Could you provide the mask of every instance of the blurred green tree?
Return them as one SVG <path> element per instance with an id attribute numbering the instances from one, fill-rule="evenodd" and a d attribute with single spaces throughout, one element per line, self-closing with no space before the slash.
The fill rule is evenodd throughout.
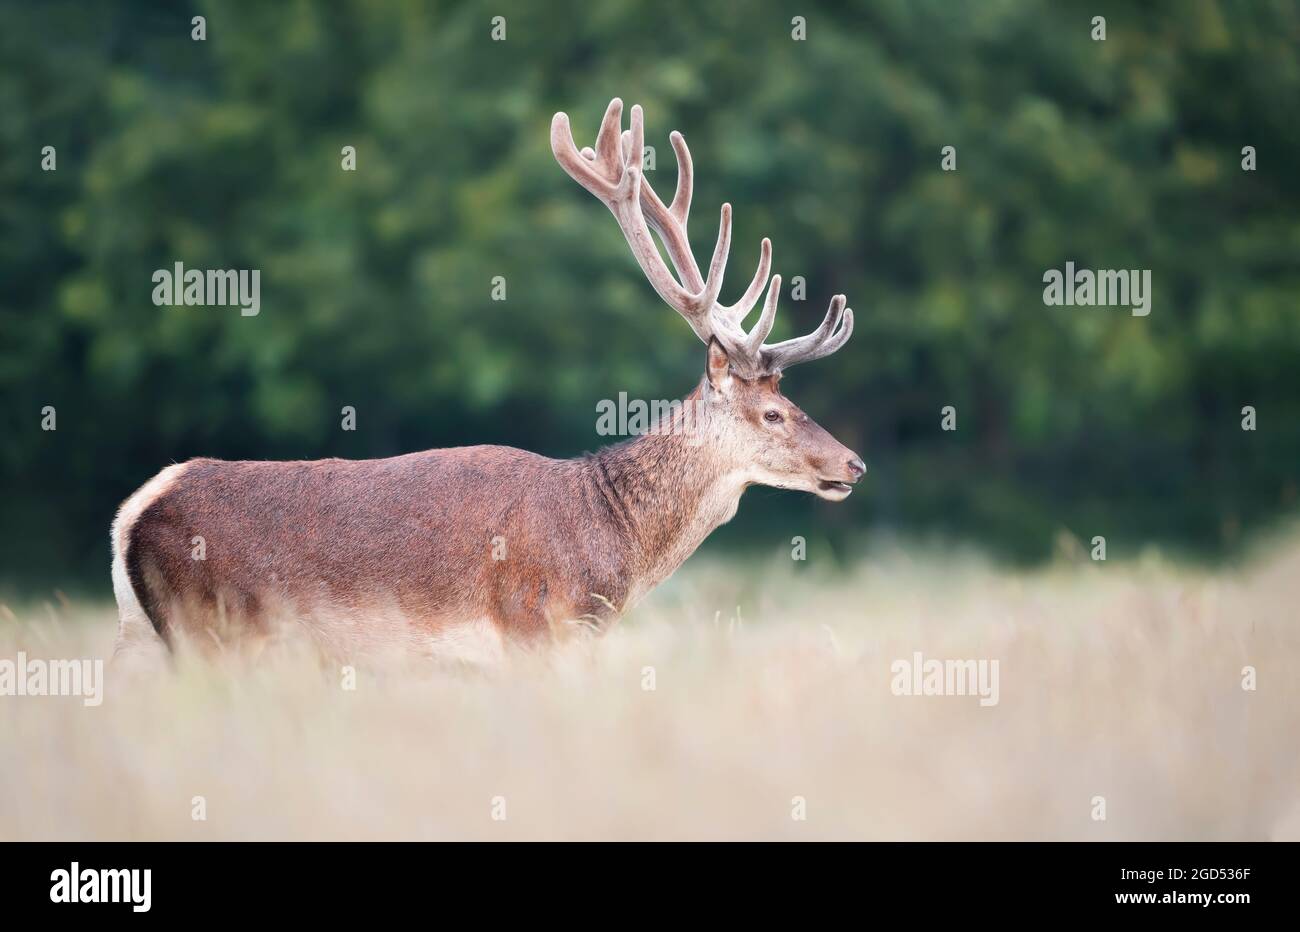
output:
<path id="1" fill-rule="evenodd" d="M 106 587 L 107 527 L 117 502 L 164 464 L 196 455 L 267 458 L 385 455 L 433 446 L 501 441 L 560 456 L 595 446 L 595 402 L 615 396 L 680 397 L 700 376 L 703 348 L 645 284 L 607 214 L 554 164 L 547 141 L 551 113 L 568 110 L 580 138 L 591 136 L 611 95 L 644 105 L 660 191 L 674 184 L 669 129 L 685 131 L 697 162 L 697 250 L 709 249 L 717 203 L 736 205 L 733 269 L 749 266 L 761 235 L 773 236 L 777 271 L 807 280 L 807 301 L 785 299 L 777 336 L 810 329 L 835 291 L 857 308 L 858 331 L 843 353 L 788 377 L 790 394 L 868 460 L 868 487 L 836 511 L 786 493 L 756 493 L 716 544 L 781 540 L 816 519 L 844 540 L 872 525 L 966 535 L 1015 558 L 1044 556 L 1060 531 L 1106 535 L 1115 554 L 1152 539 L 1216 554 L 1295 506 L 1299 457 L 1300 157 L 1300 6 L 1293 2 L 807 2 L 807 40 L 795 41 L 786 4 L 605 0 L 598 4 L 486 2 L 86 4 L 0 2 L 0 376 L 4 512 L 0 524 L 0 573 L 18 585 L 81 578 Z M 1043 306 L 1042 274 L 1071 260 L 1081 267 L 1152 269 L 1152 314 L 1135 318 L 1121 308 Z M 261 268 L 262 312 L 152 305 L 152 272 L 178 260 L 193 268 Z M 356 407 L 358 430 L 338 429 L 343 405 Z M 58 431 L 39 429 L 44 405 L 58 409 Z M 1106 41 L 1090 38 L 1092 16 L 1108 17 Z M 958 430 L 939 430 L 944 405 L 957 409 Z M 1258 430 L 1241 430 L 1242 406 L 1257 408 Z M 45 145 L 57 149 L 57 172 L 39 168 Z M 194 15 L 207 17 L 207 40 L 190 39 Z M 957 171 L 940 170 L 942 147 L 955 147 Z M 492 17 L 506 16 L 507 40 L 492 41 Z M 341 170 L 342 147 L 355 146 L 357 171 Z M 1242 146 L 1256 148 L 1257 170 L 1242 171 Z M 493 277 L 505 278 L 507 300 L 492 300 Z M 749 276 L 735 271 L 727 301 Z"/>

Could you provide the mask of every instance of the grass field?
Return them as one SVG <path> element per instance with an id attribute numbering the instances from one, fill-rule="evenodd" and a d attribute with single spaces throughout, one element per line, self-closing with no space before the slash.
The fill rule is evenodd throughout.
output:
<path id="1" fill-rule="evenodd" d="M 255 660 L 183 661 L 175 670 L 124 682 L 109 672 L 102 706 L 88 707 L 76 697 L 0 697 L 0 839 L 1300 839 L 1300 543 L 1267 547 L 1243 568 L 1209 573 L 1149 558 L 1133 563 L 1068 562 L 1026 575 L 1002 571 L 969 557 L 884 549 L 854 571 L 827 575 L 785 559 L 756 567 L 695 560 L 603 639 L 579 639 L 543 656 L 523 656 L 488 672 L 411 664 L 359 671 L 354 690 L 344 689 L 340 670 L 289 646 Z M 0 607 L 0 659 L 107 657 L 115 631 L 112 606 L 53 603 Z M 998 661 L 998 702 L 983 707 L 976 696 L 896 696 L 891 664 L 919 652 L 926 658 Z M 1242 689 L 1246 666 L 1256 668 L 1256 689 Z"/>

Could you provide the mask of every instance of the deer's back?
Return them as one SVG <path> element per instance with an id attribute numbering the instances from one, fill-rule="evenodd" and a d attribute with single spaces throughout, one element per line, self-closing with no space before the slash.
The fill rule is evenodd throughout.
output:
<path id="1" fill-rule="evenodd" d="M 429 637 L 461 637 L 465 625 L 489 626 L 506 635 L 536 635 L 552 623 L 585 614 L 592 609 L 591 592 L 617 604 L 623 568 L 612 563 L 617 535 L 589 494 L 584 462 L 551 459 L 507 447 L 483 446 L 428 451 L 386 459 L 281 462 L 194 460 L 171 468 L 124 504 L 115 533 L 115 549 L 143 609 L 164 636 L 179 629 L 197 635 L 217 622 L 263 628 L 276 619 L 302 621 L 326 641 L 416 641 Z"/>

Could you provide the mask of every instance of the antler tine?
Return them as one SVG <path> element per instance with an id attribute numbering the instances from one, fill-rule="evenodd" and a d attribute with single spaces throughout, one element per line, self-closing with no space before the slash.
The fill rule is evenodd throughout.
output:
<path id="1" fill-rule="evenodd" d="M 727 351 L 733 366 L 740 375 L 747 378 L 759 377 L 771 373 L 766 364 L 762 345 L 772 328 L 778 303 L 782 279 L 779 274 L 772 276 L 762 312 L 753 329 L 747 333 L 735 320 L 729 321 L 729 326 L 718 328 L 714 333 Z"/>
<path id="2" fill-rule="evenodd" d="M 615 186 L 619 178 L 618 172 L 598 160 L 596 152 L 588 146 L 579 152 L 573 140 L 567 113 L 559 112 L 553 116 L 551 131 L 551 146 L 556 159 L 571 177 L 594 195 L 607 203 L 613 195 Z M 621 119 L 622 100 L 614 98 L 609 105 L 602 123 L 602 128 L 613 117 L 616 121 Z"/>
<path id="3" fill-rule="evenodd" d="M 643 213 L 647 221 L 659 234 L 684 286 L 690 290 L 699 291 L 704 288 L 704 280 L 690 247 L 686 231 L 692 188 L 690 156 L 683 139 L 680 147 L 676 147 L 679 168 L 676 194 L 671 208 L 664 205 L 648 180 L 643 177 L 641 192 Z M 633 149 L 630 130 L 623 133 L 624 158 L 628 158 Z M 680 217 L 677 212 L 680 202 L 681 206 Z"/>
<path id="4" fill-rule="evenodd" d="M 701 274 L 689 244 L 687 227 L 693 192 L 693 163 L 686 141 L 680 132 L 674 131 L 669 135 L 678 161 L 677 185 L 671 206 L 666 206 L 646 177 L 641 180 L 642 209 L 647 221 L 659 234 L 683 284 L 690 290 L 713 292 L 715 305 L 717 294 L 713 286 L 721 284 L 721 279 L 711 267 L 707 281 Z M 771 265 L 771 241 L 765 238 L 761 243 L 759 264 L 754 277 L 741 298 L 732 305 L 712 307 L 712 313 L 719 316 L 718 326 L 714 327 L 715 335 L 722 329 L 741 322 L 753 309 L 763 288 L 767 283 Z M 635 148 L 629 130 L 623 133 L 624 159 L 628 158 Z M 723 205 L 728 217 L 726 221 L 729 250 L 730 222 L 730 205 Z"/>
<path id="5" fill-rule="evenodd" d="M 777 274 L 772 277 L 763 309 L 759 319 L 749 336 L 747 348 L 752 357 L 759 358 L 763 342 L 769 334 L 773 326 L 779 298 L 782 281 L 781 275 Z"/>
<path id="6" fill-rule="evenodd" d="M 708 338 L 695 324 L 698 319 L 705 328 L 722 286 L 730 246 L 731 228 L 731 204 L 725 203 L 721 206 L 719 231 L 707 278 L 698 285 L 699 273 L 689 243 L 684 222 L 664 222 L 662 226 L 655 223 L 675 265 L 679 265 L 679 256 L 693 273 L 689 281 L 679 267 L 687 291 L 691 293 L 688 307 L 675 306 L 692 324 L 697 333 L 707 342 Z M 640 181 L 641 200 L 652 199 L 656 208 L 662 208 L 662 203 L 644 177 L 641 164 L 644 144 L 643 111 L 638 104 L 632 107 L 630 139 L 625 156 L 625 176 L 633 172 Z M 642 204 L 637 204 L 636 213 L 648 235 Z M 685 206 L 688 211 L 691 184 L 688 179 L 686 186 L 687 196 Z M 673 220 L 677 220 L 670 207 L 667 212 Z M 681 179 L 679 174 L 679 193 L 681 189 Z M 691 166 L 688 155 L 687 170 Z"/>
<path id="7" fill-rule="evenodd" d="M 730 325 L 740 325 L 753 309 L 760 293 L 767 282 L 771 264 L 772 248 L 770 239 L 765 237 L 760 243 L 760 259 L 753 279 L 740 299 L 730 306 L 721 307 L 717 309 Z"/>
<path id="8" fill-rule="evenodd" d="M 567 173 L 610 207 L 636 259 L 657 293 L 688 322 L 701 340 L 719 339 L 738 374 L 751 378 L 780 372 L 784 367 L 828 355 L 842 346 L 852 332 L 853 318 L 843 295 L 835 296 L 821 325 L 812 333 L 771 346 L 763 345 L 773 326 L 781 285 L 781 276 L 771 275 L 772 246 L 769 238 L 761 240 L 759 261 L 754 277 L 739 300 L 730 306 L 717 304 L 731 244 L 731 204 L 722 204 L 718 236 L 706 276 L 702 275 L 689 243 L 687 227 L 693 192 L 693 163 L 683 135 L 675 130 L 670 136 L 678 164 L 677 185 L 671 205 L 666 207 L 643 173 L 644 127 L 642 107 L 632 106 L 629 131 L 621 130 L 622 101 L 615 97 L 609 104 L 598 132 L 595 147 L 575 148 L 567 115 L 559 112 L 553 117 L 551 136 L 553 153 Z M 768 289 L 761 316 L 748 333 L 742 326 L 766 284 Z M 676 278 L 666 265 L 650 231 L 654 228 L 677 273 Z"/>
<path id="9" fill-rule="evenodd" d="M 666 207 L 647 179 L 642 180 L 642 208 L 648 222 L 660 235 L 685 287 L 698 291 L 704 288 L 704 281 L 690 248 L 686 232 L 693 191 L 693 164 L 686 141 L 680 132 L 674 130 L 670 136 L 677 157 L 678 173 L 676 189 L 671 206 Z M 721 313 L 724 324 L 740 323 L 753 309 L 768 279 L 771 265 L 771 241 L 765 237 L 760 246 L 760 260 L 754 277 L 741 298 L 733 304 L 716 308 L 714 313 Z M 623 132 L 624 158 L 632 148 L 630 132 Z"/>
<path id="10" fill-rule="evenodd" d="M 619 144 L 621 134 L 622 100 L 616 97 L 611 100 L 598 131 L 595 148 L 595 160 L 612 175 L 617 175 L 622 161 Z"/>
<path id="11" fill-rule="evenodd" d="M 566 113 L 557 113 L 552 120 L 551 142 L 554 155 L 567 173 L 605 203 L 613 213 L 639 265 L 662 299 L 681 314 L 705 343 L 713 336 L 712 311 L 722 284 L 730 241 L 731 224 L 730 205 L 723 205 L 718 236 L 707 279 L 701 278 L 682 225 L 656 197 L 643 197 L 650 186 L 644 182 L 641 161 L 644 142 L 643 112 L 639 106 L 631 107 L 631 130 L 625 135 L 621 130 L 622 101 L 616 98 L 609 104 L 593 150 L 588 155 L 576 149 Z M 651 235 L 641 201 L 646 200 L 650 207 L 650 215 L 683 281 L 679 282 L 667 268 Z M 686 192 L 680 203 L 684 213 L 690 202 Z M 684 192 L 691 190 L 689 180 Z"/>
<path id="12" fill-rule="evenodd" d="M 845 306 L 846 298 L 843 294 L 832 297 L 825 319 L 816 330 L 806 335 L 779 343 L 762 349 L 766 364 L 772 371 L 778 371 L 792 365 L 821 358 L 836 351 L 848 340 L 853 328 L 853 311 Z"/>
<path id="13" fill-rule="evenodd" d="M 724 203 L 721 208 L 719 232 L 705 285 L 704 293 L 700 296 L 700 309 L 711 315 L 714 309 L 720 292 L 730 248 L 731 230 L 731 203 Z"/>
<path id="14" fill-rule="evenodd" d="M 675 130 L 670 135 L 678 166 L 677 184 L 671 206 L 666 206 L 647 179 L 642 180 L 642 208 L 648 222 L 659 233 L 684 285 L 699 292 L 706 287 L 689 245 L 687 227 L 693 192 L 693 160 L 683 134 Z M 770 309 L 766 304 L 762 319 L 748 337 L 740 326 L 753 309 L 769 279 L 772 257 L 772 243 L 766 236 L 760 243 L 760 258 L 754 276 L 741 297 L 731 305 L 715 305 L 710 309 L 714 319 L 713 333 L 729 352 L 740 370 L 756 371 L 758 348 L 771 329 L 779 283 L 769 297 Z M 628 158 L 633 146 L 630 132 L 623 133 L 624 157 Z M 713 286 L 721 281 L 711 267 L 708 283 Z M 723 205 L 727 216 L 728 238 L 730 205 Z M 749 360 L 740 357 L 742 353 L 748 354 Z M 753 340 L 753 333 L 762 334 Z"/>
<path id="15" fill-rule="evenodd" d="M 688 147 L 682 134 L 675 130 L 670 133 L 670 141 L 673 146 L 678 166 L 678 178 L 673 200 L 669 210 L 671 214 L 684 229 L 687 224 L 693 193 L 693 164 Z"/>
<path id="16" fill-rule="evenodd" d="M 844 295 L 834 295 L 831 300 L 824 318 L 820 325 L 813 331 L 800 337 L 790 339 L 769 347 L 769 351 L 784 358 L 804 353 L 821 344 L 835 329 L 841 320 L 846 300 Z"/>
<path id="17" fill-rule="evenodd" d="M 699 336 L 706 341 L 711 333 L 706 316 L 695 311 L 696 295 L 681 286 L 665 266 L 646 226 L 640 207 L 640 157 L 620 159 L 622 101 L 615 97 L 607 108 L 597 139 L 597 147 L 586 157 L 574 144 L 567 114 L 557 112 L 552 120 L 551 145 L 556 159 L 571 177 L 607 205 L 615 217 L 635 258 L 649 281 L 663 300 L 685 317 Z M 639 143 L 643 136 L 640 108 L 634 106 L 632 116 L 632 141 Z"/>
<path id="18" fill-rule="evenodd" d="M 787 365 L 815 360 L 834 353 L 846 343 L 853 331 L 854 318 L 852 309 L 846 307 L 843 314 L 843 323 L 839 330 L 836 334 L 820 344 L 806 355 L 787 361 Z"/>

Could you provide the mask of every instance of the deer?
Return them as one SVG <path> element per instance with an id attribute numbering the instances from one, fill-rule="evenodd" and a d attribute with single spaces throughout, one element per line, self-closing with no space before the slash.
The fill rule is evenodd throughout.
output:
<path id="1" fill-rule="evenodd" d="M 320 647 L 340 654 L 381 646 L 478 664 L 498 662 L 515 645 L 548 645 L 575 623 L 603 631 L 682 565 L 715 529 L 735 516 L 744 490 L 753 484 L 807 492 L 833 502 L 844 501 L 865 472 L 863 461 L 783 395 L 779 386 L 784 369 L 837 352 L 853 332 L 853 314 L 842 294 L 833 297 L 821 325 L 806 335 L 768 345 L 782 280 L 771 272 L 772 243 L 764 237 L 755 274 L 736 304 L 718 303 L 731 240 L 731 204 L 724 203 L 707 276 L 702 275 L 687 238 L 694 165 L 682 134 L 670 134 L 678 168 L 675 194 L 667 207 L 643 175 L 644 127 L 641 106 L 631 108 L 630 130 L 623 130 L 623 101 L 614 98 L 605 112 L 593 147 L 577 148 L 565 112 L 553 115 L 550 147 L 564 172 L 608 207 L 649 284 L 705 344 L 705 373 L 686 399 L 696 413 L 687 433 L 678 407 L 645 432 L 574 459 L 554 459 L 504 445 L 445 448 L 369 460 L 233 461 L 199 458 L 169 465 L 125 500 L 111 525 L 112 580 L 120 617 L 115 657 L 151 649 L 171 655 L 178 645 L 266 634 L 276 619 L 294 619 Z M 763 295 L 762 310 L 751 330 L 743 325 Z M 674 276 L 656 245 L 652 230 L 674 266 Z"/>

